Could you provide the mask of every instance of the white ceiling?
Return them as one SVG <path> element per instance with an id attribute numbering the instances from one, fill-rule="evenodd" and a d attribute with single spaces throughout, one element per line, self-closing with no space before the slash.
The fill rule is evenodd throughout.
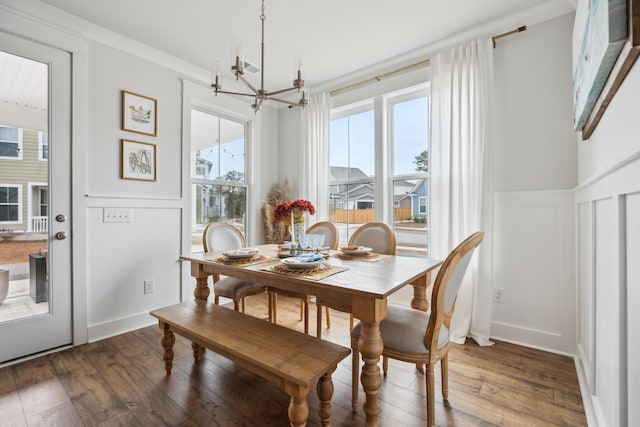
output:
<path id="1" fill-rule="evenodd" d="M 514 14 L 521 14 L 530 8 L 554 7 L 566 13 L 576 8 L 574 0 L 323 0 L 265 0 L 265 89 L 271 91 L 290 86 L 294 72 L 293 58 L 300 55 L 304 60 L 305 78 L 311 85 L 325 84 L 354 71 L 362 70 L 391 58 L 460 34 Z M 243 37 L 246 60 L 260 64 L 260 0 L 81 0 L 39 0 L 49 5 L 208 70 L 214 57 L 221 58 L 229 69 L 232 36 Z M 249 78 L 258 86 L 260 79 L 257 75 Z"/>

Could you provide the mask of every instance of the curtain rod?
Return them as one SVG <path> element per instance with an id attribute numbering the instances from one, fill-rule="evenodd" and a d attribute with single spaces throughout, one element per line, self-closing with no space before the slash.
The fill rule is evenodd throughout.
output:
<path id="1" fill-rule="evenodd" d="M 428 58 L 421 61 L 396 69 L 353 84 L 331 91 L 329 96 L 334 96 L 340 93 L 348 91 L 367 84 L 380 81 L 385 78 L 401 73 L 420 66 L 430 64 L 430 59 Z M 525 31 L 528 27 L 525 25 L 510 31 L 496 35 L 491 38 L 494 49 L 496 46 L 496 40 L 515 34 Z"/>

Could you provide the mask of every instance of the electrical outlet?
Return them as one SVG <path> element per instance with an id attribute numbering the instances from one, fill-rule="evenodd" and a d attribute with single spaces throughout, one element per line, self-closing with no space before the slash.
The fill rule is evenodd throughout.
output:
<path id="1" fill-rule="evenodd" d="M 144 293 L 147 294 L 153 293 L 155 289 L 155 283 L 153 279 L 149 279 L 144 281 Z"/>
<path id="2" fill-rule="evenodd" d="M 504 304 L 504 289 L 502 288 L 493 288 L 493 302 L 496 303 L 500 304 Z"/>
<path id="3" fill-rule="evenodd" d="M 108 223 L 128 223 L 132 222 L 132 213 L 131 209 L 127 208 L 104 208 L 103 213 L 103 222 Z"/>

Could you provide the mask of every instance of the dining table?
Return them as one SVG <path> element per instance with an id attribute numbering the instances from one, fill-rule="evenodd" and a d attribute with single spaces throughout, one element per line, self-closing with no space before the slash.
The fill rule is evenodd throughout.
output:
<path id="1" fill-rule="evenodd" d="M 194 298 L 207 301 L 211 291 L 208 284 L 208 276 L 222 275 L 263 284 L 268 287 L 316 297 L 317 303 L 351 314 L 361 322 L 361 334 L 357 345 L 363 361 L 360 380 L 366 396 L 363 406 L 367 426 L 378 426 L 380 409 L 377 398 L 378 392 L 382 384 L 382 377 L 378 366 L 383 347 L 379 326 L 387 314 L 388 297 L 407 285 L 413 285 L 412 308 L 426 311 L 429 306 L 426 291 L 431 282 L 431 273 L 441 265 L 442 261 L 430 257 L 374 254 L 345 254 L 338 250 L 326 251 L 325 258 L 316 269 L 292 268 L 290 264 L 282 263 L 284 253 L 276 244 L 266 244 L 252 247 L 255 251 L 251 258 L 229 258 L 220 251 L 180 255 L 180 260 L 190 263 L 191 274 L 195 279 Z"/>

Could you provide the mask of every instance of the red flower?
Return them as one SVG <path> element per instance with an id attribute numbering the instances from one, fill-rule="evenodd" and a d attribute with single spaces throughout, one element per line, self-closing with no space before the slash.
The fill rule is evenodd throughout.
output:
<path id="1" fill-rule="evenodd" d="M 312 203 L 307 200 L 299 199 L 291 201 L 285 202 L 278 205 L 275 209 L 273 215 L 274 222 L 278 223 L 283 222 L 289 226 L 291 222 L 291 216 L 294 215 L 294 222 L 300 222 L 304 221 L 303 212 L 307 212 L 311 215 L 315 215 L 315 208 Z"/>

